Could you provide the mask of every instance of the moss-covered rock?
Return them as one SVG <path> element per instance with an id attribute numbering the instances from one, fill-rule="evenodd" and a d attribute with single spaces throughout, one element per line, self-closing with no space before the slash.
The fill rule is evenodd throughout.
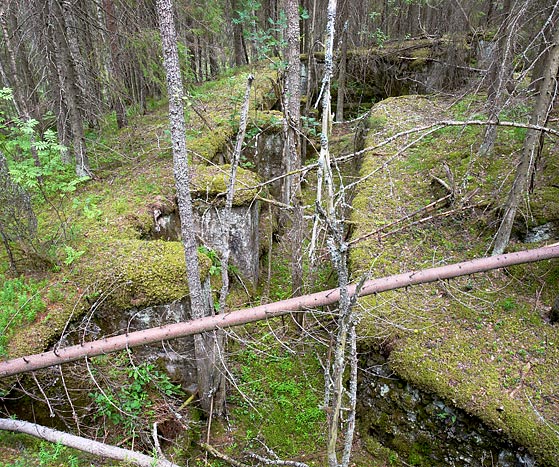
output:
<path id="1" fill-rule="evenodd" d="M 559 466 L 559 401 L 555 396 L 559 373 L 559 329 L 543 320 L 547 306 L 533 297 L 553 297 L 557 285 L 537 278 L 557 276 L 554 262 L 509 269 L 514 278 L 501 271 L 385 293 L 363 299 L 360 334 L 370 338 L 362 341 L 362 346 L 370 345 L 387 356 L 390 370 L 425 391 L 438 395 L 448 403 L 479 417 L 492 429 L 498 430 L 531 452 L 542 465 Z M 350 253 L 351 270 L 356 279 L 364 272 L 376 277 L 456 262 L 485 255 L 491 243 L 495 222 L 488 209 L 499 206 L 510 186 L 510 156 L 521 143 L 500 132 L 497 146 L 501 150 L 491 158 L 477 158 L 476 148 L 480 140 L 480 130 L 466 128 L 429 133 L 410 133 L 365 155 L 351 217 L 354 243 Z M 411 96 L 384 100 L 372 109 L 366 147 L 374 147 L 392 135 L 445 117 L 444 102 L 431 98 Z M 445 180 L 454 188 L 454 205 L 428 211 L 422 209 L 435 199 L 430 187 L 433 175 Z"/>
<path id="2" fill-rule="evenodd" d="M 95 291 L 95 299 L 102 297 L 103 307 L 115 310 L 121 310 L 133 307 L 141 308 L 163 303 L 168 303 L 179 299 L 189 294 L 186 274 L 186 270 L 183 246 L 181 242 L 126 240 L 109 240 L 97 246 L 93 267 L 89 266 L 84 267 L 83 273 L 89 277 L 91 283 L 99 284 Z M 201 275 L 202 280 L 207 276 L 212 260 L 200 253 L 198 257 L 200 263 Z"/>
<path id="3" fill-rule="evenodd" d="M 199 198 L 211 201 L 224 201 L 226 195 L 228 182 L 230 178 L 231 166 L 227 164 L 225 165 L 217 165 L 207 166 L 197 165 L 192 168 L 191 187 L 191 193 L 193 198 Z M 258 174 L 238 166 L 236 176 L 235 191 L 233 201 L 233 206 L 240 206 L 248 204 L 252 202 L 261 190 L 259 186 L 260 182 Z"/>

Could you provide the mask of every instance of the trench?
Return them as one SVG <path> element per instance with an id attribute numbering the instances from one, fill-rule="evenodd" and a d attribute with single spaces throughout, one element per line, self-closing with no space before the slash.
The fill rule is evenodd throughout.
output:
<path id="1" fill-rule="evenodd" d="M 396 452 L 411 465 L 428 466 L 464 466 L 535 467 L 537 462 L 523 447 L 514 444 L 501 433 L 486 426 L 481 420 L 466 413 L 436 395 L 424 392 L 392 374 L 381 349 L 374 349 L 363 343 L 359 349 L 361 370 L 359 376 L 357 417 L 360 434 L 365 449 L 375 453 L 384 448 Z M 261 219 L 261 207 L 259 202 L 236 206 L 233 237 L 232 258 L 242 277 L 253 289 L 258 283 L 263 252 L 260 237 L 266 228 L 262 223 L 271 219 Z M 117 316 L 111 313 L 95 317 L 88 330 L 91 336 L 143 329 L 178 320 L 189 313 L 187 299 L 172 303 L 142 308 L 132 307 Z M 373 75 L 373 79 L 363 78 L 371 84 L 367 87 L 354 87 L 346 99 L 348 115 L 355 116 L 365 102 L 378 101 L 390 96 L 403 95 L 413 92 L 427 92 L 439 85 L 421 68 L 421 79 L 428 84 L 420 88 L 414 88 L 420 80 L 415 78 L 406 80 L 392 76 L 388 79 L 377 70 Z M 195 383 L 195 367 L 192 362 L 193 348 L 192 338 L 183 338 L 161 346 L 151 346 L 140 349 L 137 358 L 161 364 L 174 381 L 180 381 L 185 388 Z M 281 125 L 276 121 L 256 137 L 251 147 L 243 154 L 245 166 L 255 170 L 263 180 L 280 175 L 282 168 L 281 159 L 283 155 Z M 150 207 L 153 223 L 145 229 L 145 240 L 179 241 L 180 227 L 176 206 L 168 200 Z M 219 224 L 219 209 L 205 198 L 199 196 L 197 203 L 199 214 L 199 232 L 205 243 L 219 251 L 223 233 L 214 227 Z M 30 401 L 38 422 L 52 425 L 45 407 Z M 357 126 L 349 151 L 362 149 L 364 126 Z M 538 240 L 550 230 L 546 226 L 542 231 L 526 232 Z M 270 186 L 270 195 L 277 198 L 281 189 L 280 184 Z M 348 176 L 355 176 L 359 170 L 359 162 L 348 169 Z M 17 401 L 10 410 L 14 413 L 20 412 L 21 402 Z M 441 70 L 435 66 L 430 72 L 438 76 Z M 392 74 L 396 65 L 392 64 L 387 68 Z M 354 69 L 351 73 L 356 76 L 363 71 Z"/>
<path id="2" fill-rule="evenodd" d="M 441 467 L 445 466 L 508 467 L 533 467 L 537 465 L 533 456 L 525 449 L 504 436 L 502 431 L 490 428 L 480 419 L 467 413 L 436 394 L 423 391 L 397 376 L 390 369 L 386 358 L 380 350 L 362 347 L 360 349 L 360 359 L 361 373 L 358 388 L 359 394 L 357 412 L 361 431 L 366 449 L 377 452 L 380 446 L 395 451 L 401 459 L 405 459 L 412 465 Z"/>

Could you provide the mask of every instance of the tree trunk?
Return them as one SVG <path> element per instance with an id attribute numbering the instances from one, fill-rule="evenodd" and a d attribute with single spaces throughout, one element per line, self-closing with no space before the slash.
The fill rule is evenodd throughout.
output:
<path id="1" fill-rule="evenodd" d="M 343 122 L 344 118 L 344 99 L 346 78 L 347 58 L 347 50 L 348 32 L 347 34 L 348 25 L 347 20 L 344 25 L 342 36 L 341 53 L 339 67 L 337 96 L 336 117 L 336 122 Z"/>
<path id="2" fill-rule="evenodd" d="M 48 87 L 47 95 L 50 100 L 50 105 L 53 109 L 56 120 L 56 124 L 58 141 L 64 148 L 61 152 L 61 159 L 64 164 L 72 164 L 72 159 L 70 150 L 71 144 L 71 132 L 68 123 L 68 112 L 64 97 L 61 78 L 58 72 L 56 47 L 55 42 L 55 38 L 58 33 L 55 29 L 55 25 L 50 22 L 51 16 L 49 12 L 49 5 L 48 2 L 38 16 L 41 22 L 40 27 L 42 31 L 39 43 L 44 52 L 44 56 Z"/>
<path id="3" fill-rule="evenodd" d="M 301 94 L 301 82 L 299 4 L 298 0 L 286 0 L 285 5 L 287 20 L 285 59 L 287 64 L 283 102 L 284 128 L 286 138 L 284 163 L 286 174 L 301 168 L 301 120 L 300 116 Z M 291 260 L 290 264 L 292 283 L 292 294 L 296 296 L 302 294 L 303 280 L 302 255 L 303 223 L 303 213 L 300 198 L 300 175 L 297 173 L 286 177 L 284 185 L 284 203 L 294 208 L 288 221 L 289 228 L 288 233 Z M 302 325 L 303 314 L 296 314 L 297 322 Z"/>
<path id="4" fill-rule="evenodd" d="M 109 37 L 110 51 L 108 55 L 107 64 L 108 71 L 111 78 L 111 94 L 112 106 L 115 110 L 117 125 L 119 129 L 124 127 L 128 124 L 126 110 L 122 96 L 122 90 L 123 84 L 119 53 L 117 25 L 113 0 L 103 0 L 103 8 L 105 12 L 105 23 Z"/>
<path id="5" fill-rule="evenodd" d="M 241 66 L 248 63 L 248 58 L 244 42 L 244 38 L 243 25 L 237 21 L 234 21 L 236 13 L 239 9 L 238 0 L 229 0 L 230 12 L 228 16 L 233 37 L 234 57 L 234 66 Z"/>
<path id="6" fill-rule="evenodd" d="M 55 51 L 56 59 L 56 67 L 64 98 L 65 106 L 68 112 L 69 121 L 71 130 L 72 146 L 76 164 L 76 173 L 78 177 L 88 177 L 92 176 L 86 149 L 83 122 L 84 118 L 82 112 L 81 99 L 78 86 L 71 55 L 67 47 L 67 42 L 65 41 L 64 28 L 55 26 L 63 18 L 60 6 L 56 0 L 49 0 L 50 29 Z"/>
<path id="7" fill-rule="evenodd" d="M 6 4 L 0 6 L 0 26 L 2 30 L 2 34 L 7 57 L 9 65 L 10 74 L 3 70 L 3 74 L 6 85 L 12 89 L 17 114 L 27 120 L 29 117 L 27 109 L 26 101 L 21 94 L 22 87 L 19 79 L 19 75 L 15 58 L 15 54 L 13 49 L 6 19 Z M 4 67 L 1 63 L 0 66 Z"/>
<path id="8" fill-rule="evenodd" d="M 178 467 L 180 466 L 166 460 L 159 459 L 134 451 L 110 445 L 67 433 L 33 423 L 19 420 L 12 419 L 0 418 L 0 430 L 4 430 L 27 434 L 43 440 L 55 443 L 95 455 L 101 457 L 121 461 L 131 462 L 132 464 L 143 467 Z"/>
<path id="9" fill-rule="evenodd" d="M 172 0 L 157 0 L 157 4 L 163 52 L 164 64 L 166 71 L 169 102 L 169 115 L 173 152 L 174 173 L 181 224 L 181 232 L 184 249 L 192 315 L 193 319 L 202 318 L 212 314 L 211 302 L 204 292 L 200 279 L 197 245 L 195 234 L 193 209 L 189 186 L 190 180 L 186 144 L 186 134 L 183 104 L 183 87 L 180 71 L 176 33 L 173 16 Z M 197 369 L 198 391 L 202 407 L 208 412 L 212 410 L 220 415 L 225 408 L 212 403 L 213 396 L 220 388 L 222 376 L 217 365 L 220 349 L 216 349 L 218 353 L 214 352 L 215 346 L 213 333 L 207 333 L 195 336 L 195 354 Z"/>
<path id="10" fill-rule="evenodd" d="M 538 130 L 528 129 L 524 143 L 520 162 L 518 166 L 513 184 L 504 208 L 504 214 L 498 231 L 496 235 L 493 253 L 495 255 L 503 253 L 509 241 L 517 209 L 527 189 L 528 183 L 534 171 L 535 163 L 538 158 L 541 147 L 542 132 Z M 531 118 L 530 124 L 543 126 L 546 124 L 557 94 L 557 76 L 559 69 L 559 28 L 556 27 L 544 72 L 544 77 Z"/>

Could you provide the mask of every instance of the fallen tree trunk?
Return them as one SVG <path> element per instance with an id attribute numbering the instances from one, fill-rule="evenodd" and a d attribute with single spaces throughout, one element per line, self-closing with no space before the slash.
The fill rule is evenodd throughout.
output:
<path id="1" fill-rule="evenodd" d="M 297 297 L 282 301 L 180 323 L 176 323 L 67 347 L 51 351 L 0 362 L 0 378 L 74 361 L 84 357 L 91 357 L 134 347 L 240 325 L 280 316 L 296 311 L 304 311 L 339 302 L 341 289 L 338 288 Z M 366 281 L 360 291 L 359 296 L 364 296 L 410 286 L 482 272 L 514 265 L 539 261 L 559 257 L 559 243 L 536 249 L 510 253 L 472 260 L 444 266 L 409 272 L 377 279 Z M 355 294 L 356 287 L 355 283 L 347 288 L 350 297 Z"/>
<path id="2" fill-rule="evenodd" d="M 141 467 L 181 467 L 167 460 L 159 459 L 126 449 L 106 444 L 56 430 L 44 426 L 29 422 L 19 420 L 0 418 L 0 430 L 12 431 L 27 434 L 53 443 L 57 443 L 98 456 L 115 460 L 128 462 Z"/>

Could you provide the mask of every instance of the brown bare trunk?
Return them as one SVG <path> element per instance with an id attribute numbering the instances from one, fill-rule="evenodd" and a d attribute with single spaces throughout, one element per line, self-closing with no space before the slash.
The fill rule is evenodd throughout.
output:
<path id="1" fill-rule="evenodd" d="M 107 67 L 113 83 L 112 90 L 112 106 L 115 110 L 117 125 L 119 129 L 124 127 L 128 124 L 126 110 L 122 96 L 122 73 L 120 63 L 118 40 L 117 22 L 116 21 L 114 5 L 112 0 L 103 0 L 103 6 L 105 13 L 105 22 L 109 37 L 110 51 L 107 62 Z"/>
<path id="2" fill-rule="evenodd" d="M 70 124 L 72 141 L 72 149 L 74 154 L 76 165 L 76 174 L 80 177 L 88 177 L 92 175 L 89 165 L 85 142 L 81 98 L 77 84 L 77 78 L 75 72 L 71 54 L 64 39 L 65 35 L 65 31 L 63 21 L 63 12 L 56 0 L 49 0 L 49 10 L 51 29 L 51 37 L 53 40 L 56 58 L 56 67 L 64 98 L 65 106 L 67 110 Z"/>

